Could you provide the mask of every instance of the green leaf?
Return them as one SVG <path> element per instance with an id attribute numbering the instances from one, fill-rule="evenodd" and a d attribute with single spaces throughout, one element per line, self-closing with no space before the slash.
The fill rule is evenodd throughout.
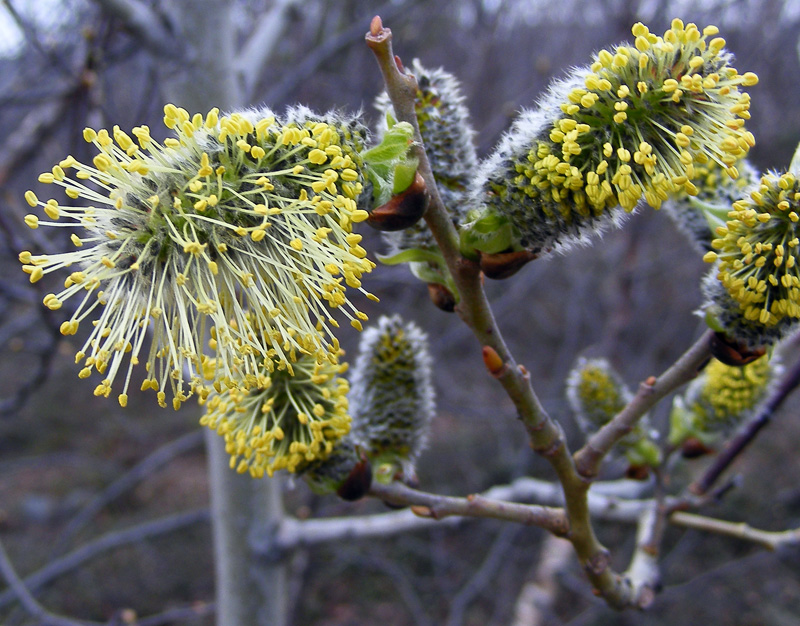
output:
<path id="1" fill-rule="evenodd" d="M 496 254 L 512 248 L 516 239 L 513 227 L 507 218 L 494 213 L 488 213 L 474 221 L 465 225 L 460 230 L 460 245 L 462 253 L 469 257 L 474 257 L 476 251 L 488 254 Z"/>
<path id="2" fill-rule="evenodd" d="M 387 256 L 377 255 L 378 260 L 385 265 L 393 266 L 403 263 L 420 262 L 424 262 L 444 265 L 444 260 L 441 254 L 430 250 L 414 248 L 405 250 L 393 256 Z"/>
<path id="3" fill-rule="evenodd" d="M 728 219 L 728 214 L 731 210 L 731 206 L 728 205 L 714 204 L 701 201 L 693 197 L 689 197 L 689 202 L 692 207 L 702 213 L 706 220 L 713 235 L 716 236 L 716 228 L 720 226 L 725 226 Z"/>
<path id="4" fill-rule="evenodd" d="M 399 122 L 384 133 L 381 143 L 361 154 L 364 161 L 372 165 L 380 163 L 391 163 L 395 161 L 406 154 L 413 140 L 413 129 L 410 124 L 403 122 Z"/>
<path id="5" fill-rule="evenodd" d="M 705 312 L 704 318 L 707 325 L 710 329 L 716 332 L 724 332 L 723 328 L 719 321 L 709 307 Z"/>
<path id="6" fill-rule="evenodd" d="M 400 162 L 395 166 L 394 171 L 392 193 L 396 195 L 401 193 L 408 189 L 413 182 L 416 174 L 419 162 L 417 158 L 411 158 Z"/>

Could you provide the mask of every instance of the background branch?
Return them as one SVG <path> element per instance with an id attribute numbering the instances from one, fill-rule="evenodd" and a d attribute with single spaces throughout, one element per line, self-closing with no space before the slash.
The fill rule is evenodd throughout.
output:
<path id="1" fill-rule="evenodd" d="M 2 542 L 0 542 L 0 573 L 9 585 L 10 591 L 19 601 L 23 608 L 43 626 L 82 626 L 92 624 L 98 624 L 96 622 L 81 621 L 60 616 L 51 613 L 38 603 L 17 574 L 9 558 Z"/>
<path id="2" fill-rule="evenodd" d="M 203 432 L 199 430 L 194 430 L 159 448 L 149 455 L 87 503 L 63 530 L 54 550 L 54 554 L 59 554 L 74 536 L 106 506 L 178 456 L 182 454 L 200 447 L 203 441 Z"/>
<path id="3" fill-rule="evenodd" d="M 233 67 L 239 77 L 245 98 L 249 99 L 256 83 L 263 73 L 266 65 L 280 40 L 288 22 L 290 9 L 301 2 L 299 0 L 275 0 L 271 8 L 260 17 L 250 36 L 234 59 Z"/>
<path id="4" fill-rule="evenodd" d="M 209 513 L 206 508 L 177 514 L 148 522 L 120 531 L 109 532 L 89 542 L 60 558 L 52 561 L 36 572 L 26 577 L 23 583 L 32 594 L 57 578 L 79 567 L 89 560 L 110 550 L 165 534 L 174 532 L 195 524 L 209 521 Z M 16 598 L 12 589 L 0 593 L 0 609 L 6 606 Z"/>
<path id="5" fill-rule="evenodd" d="M 800 545 L 800 528 L 782 531 L 767 531 L 756 529 L 745 523 L 736 523 L 685 512 L 677 511 L 670 516 L 669 521 L 673 524 L 684 527 L 728 536 L 755 543 L 773 552 L 782 547 Z"/>
<path id="6" fill-rule="evenodd" d="M 148 5 L 138 0 L 93 0 L 108 15 L 117 19 L 123 24 L 128 31 L 155 55 L 175 60 L 182 58 L 186 52 L 181 44 L 181 40 L 168 23 L 165 16 L 157 12 Z"/>

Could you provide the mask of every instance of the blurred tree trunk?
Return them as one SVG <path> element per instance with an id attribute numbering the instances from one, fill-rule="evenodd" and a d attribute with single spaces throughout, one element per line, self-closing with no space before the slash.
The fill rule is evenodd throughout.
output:
<path id="1" fill-rule="evenodd" d="M 209 430 L 206 434 L 216 577 L 217 623 L 221 626 L 284 626 L 287 621 L 288 607 L 286 567 L 278 562 L 267 562 L 254 551 L 254 542 L 269 535 L 283 516 L 280 479 L 254 480 L 247 475 L 239 475 L 230 469 L 228 456 L 224 449 L 224 440 Z M 187 109 L 190 113 L 205 112 L 216 105 L 223 112 L 242 107 L 244 97 L 234 69 L 234 30 L 230 15 L 232 4 L 215 0 L 172 0 L 169 5 L 170 16 L 180 31 L 174 35 L 182 39 L 188 54 L 184 71 L 161 78 L 165 94 L 171 102 Z"/>

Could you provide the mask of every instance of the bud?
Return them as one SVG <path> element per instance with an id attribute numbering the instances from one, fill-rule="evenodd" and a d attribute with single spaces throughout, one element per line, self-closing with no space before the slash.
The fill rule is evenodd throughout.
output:
<path id="1" fill-rule="evenodd" d="M 711 242 L 717 253 L 710 252 L 703 258 L 708 262 L 717 262 L 717 277 L 733 300 L 739 305 L 742 317 L 753 325 L 767 329 L 775 327 L 785 319 L 795 324 L 800 318 L 800 180 L 791 172 L 781 174 L 770 172 L 762 177 L 759 185 L 751 190 L 749 196 L 734 203 L 726 224 L 716 229 L 717 238 Z"/>
<path id="2" fill-rule="evenodd" d="M 741 424 L 753 416 L 762 400 L 766 397 L 782 369 L 777 359 L 765 355 L 742 367 L 728 365 L 714 358 L 698 377 L 689 386 L 683 395 L 674 397 L 670 420 L 670 444 L 679 445 L 696 440 L 709 447 L 722 436 L 728 435 Z M 690 449 L 695 450 L 697 445 L 691 445 Z"/>
<path id="3" fill-rule="evenodd" d="M 567 378 L 567 398 L 580 427 L 587 434 L 594 432 L 611 420 L 630 402 L 633 396 L 620 376 L 607 360 L 602 358 L 588 359 L 580 357 Z M 650 430 L 647 416 L 643 416 L 631 432 L 618 443 L 631 467 L 629 474 L 639 476 L 641 468 L 657 466 L 661 460 L 660 450 L 652 440 L 656 434 Z"/>
<path id="4" fill-rule="evenodd" d="M 731 166 L 745 154 L 754 142 L 751 134 L 743 129 L 743 120 L 749 118 L 749 96 L 739 88 L 756 82 L 754 74 L 739 75 L 729 64 L 730 56 L 717 45 L 711 45 L 693 23 L 685 26 L 676 20 L 663 38 L 652 35 L 642 23 L 634 25 L 635 45 L 622 45 L 600 52 L 590 67 L 575 69 L 568 78 L 552 87 L 536 111 L 524 111 L 479 170 L 475 187 L 475 204 L 482 207 L 467 231 L 480 230 L 481 222 L 491 218 L 511 227 L 510 241 L 502 241 L 483 232 L 466 238 L 467 247 L 490 253 L 504 251 L 500 245 L 507 242 L 512 250 L 528 249 L 534 252 L 587 241 L 590 235 L 618 223 L 642 201 L 657 209 L 669 195 L 682 189 L 690 195 L 698 191 L 692 183 L 696 166 L 715 160 L 725 165 L 732 176 L 736 172 Z"/>
<path id="5" fill-rule="evenodd" d="M 451 74 L 442 69 L 430 70 L 423 67 L 418 60 L 414 60 L 412 70 L 417 80 L 418 88 L 415 107 L 421 137 L 441 199 L 453 222 L 457 227 L 463 222 L 467 207 L 468 189 L 477 168 L 477 156 L 473 141 L 474 132 L 459 81 Z M 407 250 L 416 249 L 437 251 L 438 247 L 426 223 L 420 222 L 399 232 L 385 233 L 384 238 L 389 247 L 389 256 L 394 256 Z M 439 279 L 433 282 L 446 285 L 447 269 L 443 262 L 427 261 L 427 273 L 439 274 Z M 384 93 L 376 99 L 376 106 L 385 116 L 394 114 L 388 95 Z"/>
<path id="6" fill-rule="evenodd" d="M 353 421 L 353 437 L 362 443 L 380 480 L 390 480 L 399 472 L 407 479 L 413 476 L 415 462 L 426 442 L 431 421 L 435 413 L 434 394 L 431 378 L 431 361 L 428 351 L 426 336 L 414 323 L 402 321 L 399 316 L 379 318 L 377 325 L 365 330 L 360 342 L 359 353 L 352 372 L 350 397 Z"/>
<path id="7" fill-rule="evenodd" d="M 748 358 L 752 353 L 756 353 L 775 344 L 798 328 L 798 321 L 784 316 L 772 325 L 764 325 L 758 320 L 746 318 L 740 303 L 736 301 L 718 279 L 718 272 L 716 268 L 706 275 L 702 282 L 702 289 L 705 299 L 701 312 L 710 328 L 724 334 L 729 348 L 733 348 L 734 352 L 728 360 L 741 361 L 741 357 Z M 721 350 L 716 353 L 717 358 L 725 359 Z"/>
<path id="8" fill-rule="evenodd" d="M 695 167 L 695 177 L 691 181 L 698 191 L 696 196 L 691 196 L 683 188 L 666 200 L 661 207 L 702 254 L 712 250 L 711 241 L 716 238 L 715 229 L 719 226 L 724 226 L 732 206 L 736 201 L 745 196 L 747 189 L 759 181 L 758 171 L 746 159 L 742 159 L 735 164 L 738 174 L 738 178 L 731 178 L 725 169 L 716 162 L 711 161 Z"/>
<path id="9" fill-rule="evenodd" d="M 328 457 L 311 465 L 302 475 L 314 492 L 322 494 L 335 493 L 344 500 L 352 501 L 360 499 L 368 493 L 372 480 L 372 471 L 370 463 L 360 446 L 354 442 L 352 437 L 348 435 L 337 443 Z"/>
<path id="10" fill-rule="evenodd" d="M 284 469 L 291 473 L 301 473 L 331 455 L 335 445 L 349 432 L 351 420 L 348 411 L 348 382 L 340 376 L 346 368 L 345 364 L 333 364 L 326 360 L 319 364 L 313 356 L 303 356 L 293 364 L 291 373 L 287 367 L 269 372 L 263 369 L 259 376 L 247 383 L 229 389 L 224 386 L 218 392 L 210 394 L 205 402 L 206 412 L 199 422 L 224 437 L 227 453 L 231 455 L 231 467 L 240 473 L 249 472 L 252 477 L 272 476 L 275 471 Z"/>
<path id="11" fill-rule="evenodd" d="M 390 232 L 402 230 L 411 227 L 421 219 L 425 212 L 429 199 L 425 183 L 421 176 L 416 172 L 413 183 L 399 194 L 392 196 L 388 202 L 372 210 L 367 220 L 369 225 L 379 231 Z"/>

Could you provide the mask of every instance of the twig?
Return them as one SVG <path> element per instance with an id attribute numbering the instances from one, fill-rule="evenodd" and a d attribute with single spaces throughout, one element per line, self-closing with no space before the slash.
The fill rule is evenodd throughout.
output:
<path id="1" fill-rule="evenodd" d="M 292 67 L 290 72 L 266 93 L 265 101 L 276 104 L 284 102 L 293 92 L 300 85 L 315 73 L 326 62 L 335 57 L 336 53 L 357 41 L 363 36 L 363 25 L 358 22 L 338 33 L 333 35 L 315 48 L 296 65 Z M 413 9 L 414 5 L 419 4 L 424 0 L 413 0 L 400 4 L 391 1 L 379 6 L 378 11 L 390 16 L 409 11 Z"/>
<path id="2" fill-rule="evenodd" d="M 570 530 L 563 509 L 534 505 L 528 505 L 491 499 L 476 493 L 465 498 L 437 495 L 415 490 L 398 483 L 387 485 L 374 483 L 370 493 L 389 503 L 397 505 L 412 505 L 412 510 L 417 516 L 438 520 L 454 515 L 474 517 L 496 518 L 528 525 L 538 526 L 559 535 L 564 535 Z"/>
<path id="3" fill-rule="evenodd" d="M 172 59 L 182 58 L 184 52 L 181 46 L 181 40 L 165 22 L 165 18 L 146 4 L 137 0 L 94 0 L 105 13 L 121 21 L 129 32 L 154 54 Z"/>
<path id="4" fill-rule="evenodd" d="M 66 65 L 64 55 L 58 53 L 54 50 L 49 50 L 44 47 L 33 27 L 19 14 L 14 5 L 10 0 L 2 0 L 2 3 L 17 26 L 22 32 L 28 44 L 36 50 L 47 59 L 48 64 L 54 67 L 58 67 L 64 74 L 72 75 L 71 69 Z"/>
<path id="5" fill-rule="evenodd" d="M 639 419 L 661 399 L 682 385 L 696 377 L 702 367 L 711 357 L 710 347 L 713 331 L 707 331 L 669 368 L 659 378 L 651 377 L 641 383 L 638 392 L 627 406 L 609 422 L 592 435 L 582 449 L 575 453 L 575 462 L 580 475 L 589 478 L 594 478 L 598 474 L 601 461 L 616 443 L 629 433 Z"/>
<path id="6" fill-rule="evenodd" d="M 134 626 L 167 626 L 176 622 L 192 620 L 193 619 L 213 615 L 215 611 L 215 602 L 195 602 L 188 606 L 173 608 L 158 614 L 135 620 Z"/>
<path id="7" fill-rule="evenodd" d="M 415 530 L 444 525 L 459 525 L 466 518 L 453 515 L 440 519 L 418 516 L 410 508 L 397 511 L 369 515 L 300 520 L 291 518 L 284 519 L 278 528 L 271 544 L 266 544 L 265 549 L 276 549 L 281 552 L 336 541 L 375 537 L 386 537 Z M 642 485 L 634 481 L 609 481 L 595 484 L 589 494 L 589 507 L 592 515 L 599 519 L 633 524 L 650 501 L 637 499 L 641 494 Z M 554 506 L 563 505 L 563 492 L 559 484 L 532 478 L 520 478 L 507 485 L 496 485 L 481 495 L 486 500 L 529 502 Z M 423 506 L 443 497 L 409 489 L 399 485 L 379 487 L 392 494 L 392 500 L 398 504 Z M 463 505 L 468 502 L 462 497 Z"/>
<path id="8" fill-rule="evenodd" d="M 0 542 L 0 572 L 10 588 L 9 592 L 18 599 L 23 608 L 33 617 L 39 620 L 43 626 L 82 626 L 100 623 L 72 619 L 52 614 L 36 601 L 17 574 L 9 558 L 2 542 Z"/>
<path id="9" fill-rule="evenodd" d="M 116 548 L 160 535 L 170 533 L 209 519 L 208 509 L 198 509 L 161 518 L 120 531 L 116 531 L 105 534 L 58 559 L 50 562 L 41 569 L 25 578 L 24 584 L 32 594 L 51 581 L 79 567 L 92 558 Z M 11 603 L 16 596 L 12 589 L 0 593 L 0 609 Z"/>
<path id="10" fill-rule="evenodd" d="M 800 528 L 782 531 L 766 531 L 754 528 L 745 523 L 736 523 L 684 512 L 676 511 L 668 518 L 671 523 L 680 526 L 720 534 L 755 543 L 770 551 L 774 551 L 785 546 L 800 545 Z"/>
<path id="11" fill-rule="evenodd" d="M 55 555 L 61 553 L 73 536 L 82 528 L 99 512 L 111 502 L 134 487 L 139 483 L 178 456 L 201 446 L 203 439 L 203 431 L 196 429 L 160 447 L 115 481 L 89 502 L 73 517 L 62 532 L 53 551 Z"/>
<path id="12" fill-rule="evenodd" d="M 42 103 L 27 114 L 22 119 L 8 135 L 2 146 L 3 150 L 0 154 L 0 185 L 4 185 L 20 167 L 26 164 L 30 157 L 40 150 L 42 139 L 51 133 L 63 120 L 70 103 L 71 98 L 78 88 L 74 86 L 64 92 L 63 97 Z"/>
<path id="13" fill-rule="evenodd" d="M 755 418 L 751 421 L 734 437 L 706 470 L 703 475 L 691 484 L 689 488 L 690 492 L 697 495 L 703 495 L 712 487 L 721 475 L 754 439 L 763 428 L 770 422 L 773 415 L 792 391 L 800 384 L 800 359 L 786 373 L 780 383 L 759 411 Z"/>
<path id="14" fill-rule="evenodd" d="M 393 560 L 386 558 L 380 558 L 373 555 L 366 559 L 360 558 L 355 562 L 359 565 L 365 564 L 383 572 L 392 582 L 417 626 L 429 626 L 430 622 L 425 612 L 425 608 L 412 582 L 411 577 L 405 569 Z"/>
<path id="15" fill-rule="evenodd" d="M 415 155 L 419 161 L 418 172 L 425 181 L 430 198 L 429 206 L 424 217 L 435 238 L 453 278 L 460 300 L 456 310 L 475 335 L 484 351 L 491 350 L 503 366 L 497 369 L 496 377 L 515 406 L 519 417 L 526 429 L 533 449 L 548 460 L 556 472 L 564 491 L 566 514 L 569 526 L 568 536 L 591 582 L 610 605 L 622 608 L 629 605 L 632 599 L 620 576 L 611 569 L 608 551 L 598 541 L 591 523 L 587 494 L 590 482 L 578 473 L 569 451 L 561 428 L 546 412 L 530 383 L 528 372 L 515 362 L 498 328 L 481 283 L 481 272 L 478 264 L 461 256 L 456 231 L 439 195 L 424 148 L 419 130 L 415 109 L 417 86 L 414 76 L 406 73 L 392 49 L 392 35 L 377 15 L 371 22 L 365 41 L 375 56 L 397 119 L 411 124 L 415 132 Z"/>

